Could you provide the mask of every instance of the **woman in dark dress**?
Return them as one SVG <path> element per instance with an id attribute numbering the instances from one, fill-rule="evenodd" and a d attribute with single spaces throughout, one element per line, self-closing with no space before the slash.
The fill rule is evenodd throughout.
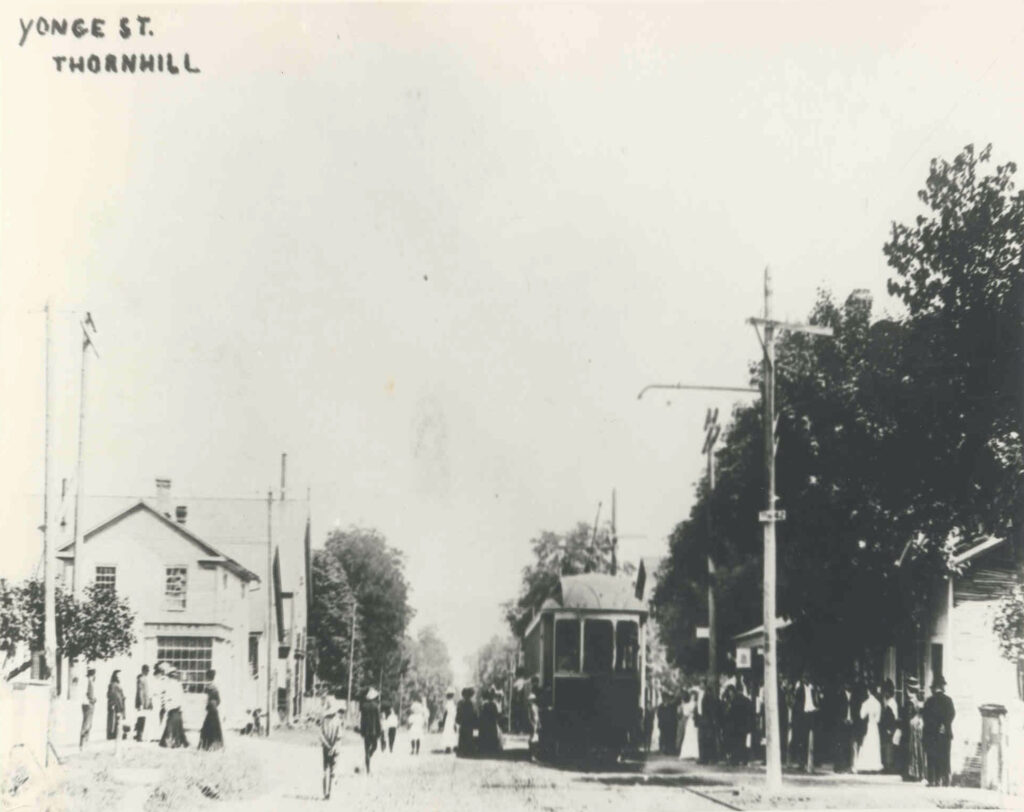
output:
<path id="1" fill-rule="evenodd" d="M 217 750 L 223 748 L 224 743 L 219 713 L 220 698 L 219 691 L 214 683 L 215 671 L 211 669 L 207 671 L 208 685 L 205 692 L 207 696 L 206 715 L 200 733 L 199 749 L 206 750 Z"/>
<path id="2" fill-rule="evenodd" d="M 485 701 L 480 711 L 478 749 L 481 754 L 493 755 L 501 752 L 501 741 L 499 731 L 499 714 L 492 690 L 487 690 L 484 695 Z"/>
<path id="3" fill-rule="evenodd" d="M 455 721 L 458 727 L 458 735 L 457 756 L 466 757 L 472 754 L 474 747 L 474 732 L 478 723 L 477 713 L 472 700 L 474 688 L 465 688 L 462 692 L 462 699 L 457 705 Z"/>
<path id="4" fill-rule="evenodd" d="M 108 685 L 107 696 L 107 740 L 114 740 L 120 738 L 122 722 L 125 718 L 125 697 L 119 681 L 119 671 L 115 670 L 112 674 Z"/>

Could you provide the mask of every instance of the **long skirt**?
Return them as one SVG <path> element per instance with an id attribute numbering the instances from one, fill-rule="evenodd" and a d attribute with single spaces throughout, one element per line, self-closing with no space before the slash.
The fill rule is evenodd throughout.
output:
<path id="1" fill-rule="evenodd" d="M 200 736 L 199 749 L 206 750 L 217 750 L 222 748 L 224 744 L 220 719 L 218 710 L 214 707 L 207 710 L 205 719 L 200 732 Z"/>
<path id="2" fill-rule="evenodd" d="M 107 740 L 119 739 L 121 735 L 121 726 L 123 722 L 124 716 L 115 706 L 108 703 L 106 733 Z"/>
<path id="3" fill-rule="evenodd" d="M 184 730 L 181 711 L 179 707 L 167 711 L 165 729 L 159 743 L 161 747 L 168 747 L 173 748 L 189 746 Z"/>
<path id="4" fill-rule="evenodd" d="M 912 781 L 920 781 L 926 779 L 926 758 L 923 739 L 923 732 L 921 723 L 915 724 L 913 720 L 909 726 L 909 734 L 907 738 L 907 748 L 905 753 L 904 772 L 904 779 Z"/>
<path id="5" fill-rule="evenodd" d="M 475 749 L 474 728 L 464 725 L 458 729 L 458 737 L 457 754 L 462 757 L 466 757 L 474 754 Z"/>

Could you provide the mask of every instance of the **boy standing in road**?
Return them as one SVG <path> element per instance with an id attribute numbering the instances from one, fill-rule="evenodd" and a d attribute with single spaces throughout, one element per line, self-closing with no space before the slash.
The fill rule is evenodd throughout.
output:
<path id="1" fill-rule="evenodd" d="M 319 734 L 322 751 L 323 775 L 323 791 L 325 800 L 329 799 L 332 786 L 337 757 L 337 746 L 341 732 L 341 724 L 337 716 L 337 707 L 333 700 L 328 697 L 320 727 Z"/>

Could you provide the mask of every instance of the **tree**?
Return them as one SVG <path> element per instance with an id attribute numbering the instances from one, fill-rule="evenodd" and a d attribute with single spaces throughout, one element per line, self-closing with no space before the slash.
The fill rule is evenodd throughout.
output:
<path id="1" fill-rule="evenodd" d="M 55 594 L 57 646 L 57 656 L 90 661 L 105 660 L 128 652 L 136 640 L 133 630 L 135 615 L 126 599 L 106 587 L 89 584 L 84 588 L 81 599 L 73 597 L 68 590 L 58 589 Z M 19 585 L 0 584 L 0 649 L 4 652 L 5 662 L 17 652 L 19 645 L 23 644 L 31 651 L 42 651 L 44 641 L 44 587 L 41 579 L 31 579 Z M 24 663 L 6 675 L 8 679 L 25 669 L 29 663 Z"/>
<path id="2" fill-rule="evenodd" d="M 434 626 L 426 626 L 420 630 L 415 639 L 408 641 L 408 666 L 405 672 L 405 697 L 421 699 L 426 703 L 432 719 L 437 719 L 442 711 L 446 692 L 451 685 L 453 677 L 448 650 Z"/>
<path id="3" fill-rule="evenodd" d="M 528 625 L 533 613 L 547 597 L 551 596 L 558 584 L 560 576 L 593 572 L 611 573 L 613 556 L 614 541 L 608 528 L 599 528 L 595 536 L 591 526 L 584 522 L 580 522 L 564 535 L 546 531 L 530 541 L 535 561 L 523 570 L 523 579 L 519 597 L 503 606 L 514 637 L 520 638 Z M 626 564 L 619 569 L 626 575 L 632 572 L 633 566 Z"/>
<path id="4" fill-rule="evenodd" d="M 940 545 L 952 532 L 969 537 L 983 532 L 1015 538 L 1020 563 L 1024 566 L 1021 531 L 1024 520 L 1024 277 L 1024 192 L 1014 192 L 1016 165 L 1010 161 L 989 171 L 991 144 L 978 153 L 969 144 L 951 161 L 933 159 L 925 188 L 917 194 L 928 210 L 909 225 L 895 223 L 884 251 L 895 275 L 888 288 L 908 308 L 904 324 L 910 332 L 914 363 L 905 366 L 906 387 L 916 419 L 905 424 L 921 460 L 913 504 L 916 521 L 932 546 Z"/>
<path id="5" fill-rule="evenodd" d="M 514 666 L 518 647 L 516 641 L 507 637 L 493 636 L 476 654 L 470 661 L 474 684 L 481 689 L 497 687 L 506 693 L 510 677 L 514 676 Z"/>
<path id="6" fill-rule="evenodd" d="M 332 692 L 338 693 L 347 687 L 352 639 L 352 613 L 356 608 L 356 598 L 350 587 L 344 567 L 338 557 L 326 550 L 316 550 L 313 555 L 312 566 L 313 602 L 310 608 L 310 634 L 315 641 L 318 678 L 329 685 Z M 356 638 L 353 680 L 358 685 L 361 678 L 360 667 L 363 645 L 357 630 Z"/>
<path id="7" fill-rule="evenodd" d="M 361 683 L 395 690 L 402 668 L 403 639 L 413 612 L 408 603 L 408 586 L 404 573 L 404 562 L 400 552 L 388 546 L 383 536 L 376 530 L 352 527 L 346 530 L 333 530 L 328 537 L 323 552 L 337 561 L 344 570 L 348 584 L 357 602 L 356 634 L 362 650 L 359 660 Z"/>
<path id="8" fill-rule="evenodd" d="M 779 507 L 788 508 L 788 520 L 778 528 L 779 612 L 795 620 L 787 645 L 788 667 L 794 669 L 811 660 L 840 672 L 851 667 L 851 652 L 870 652 L 896 634 L 892 618 L 901 617 L 899 573 L 892 566 L 915 525 L 905 511 L 907 466 L 915 463 L 899 442 L 900 369 L 898 360 L 905 331 L 887 321 L 871 325 L 871 301 L 856 291 L 840 306 L 823 290 L 809 315 L 810 322 L 833 327 L 834 338 L 825 342 L 802 334 L 785 334 L 778 343 L 776 388 L 778 449 L 776 467 Z M 717 562 L 718 632 L 720 641 L 762 622 L 762 533 L 756 517 L 763 506 L 764 477 L 762 404 L 735 408 L 718 455 L 715 493 L 709 495 L 705 479 L 698 484 L 697 499 L 689 518 L 672 533 L 669 563 L 654 597 L 654 611 L 675 664 L 686 669 L 706 667 L 706 643 L 695 639 L 694 627 L 706 624 L 706 555 L 710 544 Z M 706 513 L 712 510 L 715 538 L 707 538 Z M 752 366 L 752 382 L 761 383 L 760 365 Z"/>

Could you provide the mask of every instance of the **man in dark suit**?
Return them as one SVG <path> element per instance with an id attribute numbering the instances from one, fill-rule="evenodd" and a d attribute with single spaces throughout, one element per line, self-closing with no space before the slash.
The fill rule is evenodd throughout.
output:
<path id="1" fill-rule="evenodd" d="M 834 706 L 835 710 L 834 728 L 835 732 L 835 757 L 834 768 L 836 772 L 851 772 L 853 761 L 853 745 L 855 734 L 853 708 L 853 697 L 852 686 L 850 680 L 844 680 L 836 697 Z"/>
<path id="2" fill-rule="evenodd" d="M 699 762 L 703 764 L 713 763 L 718 760 L 718 749 L 717 745 L 719 718 L 719 705 L 717 695 L 717 687 L 712 681 L 706 680 L 704 684 L 704 690 L 700 705 L 698 719 L 698 730 Z"/>
<path id="3" fill-rule="evenodd" d="M 814 753 L 815 735 L 818 723 L 818 713 L 821 701 L 820 693 L 810 680 L 809 673 L 805 671 L 795 690 L 793 715 L 794 759 L 797 766 L 809 773 L 813 772 L 815 757 Z"/>
<path id="4" fill-rule="evenodd" d="M 940 674 L 934 678 L 931 687 L 932 694 L 925 703 L 922 710 L 923 726 L 922 737 L 926 756 L 927 778 L 929 786 L 949 786 L 950 778 L 950 752 L 952 736 L 952 723 L 955 717 L 954 701 L 945 694 L 945 681 Z"/>

